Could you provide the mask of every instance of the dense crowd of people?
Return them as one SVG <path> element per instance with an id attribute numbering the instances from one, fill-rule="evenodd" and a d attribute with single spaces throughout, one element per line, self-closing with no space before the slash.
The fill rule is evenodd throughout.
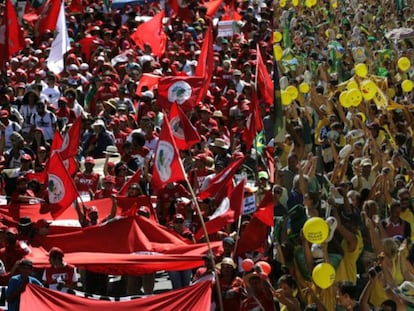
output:
<path id="1" fill-rule="evenodd" d="M 156 198 L 155 220 L 189 243 L 205 242 L 194 235 L 201 227 L 190 189 L 197 195 L 206 189 L 214 176 L 245 155 L 245 161 L 235 176 L 234 183 L 246 177 L 245 198 L 254 197 L 255 208 L 208 237 L 210 241 L 222 241 L 221 248 L 205 255 L 205 265 L 196 270 L 168 271 L 172 288 L 177 289 L 208 279 L 219 282 L 220 291 L 212 284 L 212 310 L 410 310 L 414 301 L 414 274 L 413 133 L 412 87 L 407 87 L 412 78 L 414 58 L 413 4 L 411 0 L 381 1 L 332 0 L 328 1 L 260 1 L 254 0 L 224 1 L 214 16 L 209 16 L 203 2 L 190 0 L 186 7 L 175 12 L 173 3 L 166 3 L 166 20 L 163 26 L 168 39 L 165 53 L 159 58 L 147 44 L 142 50 L 131 37 L 139 25 L 165 8 L 159 3 L 129 4 L 110 9 L 102 2 L 83 0 L 83 12 L 67 12 L 67 26 L 72 49 L 65 55 L 65 68 L 59 75 L 49 71 L 46 62 L 54 36 L 53 30 L 38 33 L 35 22 L 22 19 L 26 46 L 7 62 L 1 76 L 0 105 L 0 146 L 1 192 L 13 206 L 30 203 L 48 202 L 47 186 L 34 177 L 46 169 L 56 129 L 66 134 L 77 118 L 82 118 L 79 152 L 76 158 L 79 168 L 72 177 L 82 200 L 112 199 L 112 209 L 105 219 L 99 218 L 99 207 L 86 208 L 75 201 L 80 227 L 90 227 L 116 219 L 119 193 L 128 197 L 151 196 Z M 188 180 L 169 183 L 162 189 L 152 188 L 152 167 L 165 112 L 157 103 L 157 87 L 142 84 L 143 73 L 158 76 L 195 76 L 201 49 L 211 23 L 213 27 L 214 70 L 208 92 L 187 115 L 201 139 L 187 150 L 181 150 L 180 155 Z M 79 271 L 64 259 L 64 252 L 57 246 L 49 250 L 50 268 L 33 273 L 32 263 L 26 259 L 33 235 L 47 235 L 50 222 L 42 220 L 35 223 L 21 215 L 18 230 L 4 220 L 0 228 L 2 271 L 0 281 L 6 286 L 9 310 L 18 310 L 19 298 L 27 283 L 42 284 L 50 288 L 68 292 L 81 288 L 90 293 L 111 294 L 107 286 L 108 276 L 90 271 Z M 273 199 L 274 224 L 255 248 L 241 254 L 237 251 L 238 243 L 255 215 L 254 211 L 270 192 Z M 121 295 L 154 294 L 155 273 L 136 276 L 123 276 Z M 268 102 L 257 86 L 257 53 L 263 58 L 268 75 L 275 80 L 275 102 Z M 318 243 L 311 243 L 303 225 L 320 217 L 329 229 L 327 236 Z M 248 129 L 256 93 L 263 130 L 250 148 Z M 221 204 L 216 197 L 195 198 L 206 223 Z M 322 263 L 328 263 L 336 271 L 328 284 L 322 284 L 314 269 Z M 232 35 L 222 37 L 219 21 L 234 20 Z M 134 214 L 151 219 L 152 207 L 143 205 L 134 210 Z M 103 174 L 93 171 L 97 159 L 103 159 Z M 364 87 L 368 80 L 374 83 L 373 97 Z M 137 171 L 142 173 L 135 182 L 126 183 Z"/>

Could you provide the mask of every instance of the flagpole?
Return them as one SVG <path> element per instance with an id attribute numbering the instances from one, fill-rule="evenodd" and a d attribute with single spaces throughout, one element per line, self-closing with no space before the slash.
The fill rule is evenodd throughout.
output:
<path id="1" fill-rule="evenodd" d="M 283 121 L 283 111 L 281 97 L 281 93 L 278 66 L 276 58 L 275 48 L 273 50 L 273 74 L 274 96 L 274 101 L 273 105 L 274 109 L 274 120 L 275 124 L 274 133 L 274 152 L 273 157 L 277 156 L 276 155 L 276 142 L 280 133 L 283 129 L 284 122 Z M 276 180 L 277 165 L 277 161 L 274 161 L 274 175 L 273 180 Z M 273 46 L 276 47 L 276 43 L 274 42 Z"/>
<path id="2" fill-rule="evenodd" d="M 236 261 L 237 258 L 237 254 L 236 256 L 237 250 L 239 239 L 241 225 L 242 213 L 241 213 L 238 219 L 238 224 L 236 233 L 235 246 L 233 250 L 234 255 L 233 256 Z"/>
<path id="3" fill-rule="evenodd" d="M 208 235 L 208 232 L 206 228 L 204 220 L 202 216 L 200 208 L 193 189 L 187 177 L 187 174 L 184 174 L 185 180 L 186 183 L 189 189 L 195 205 L 197 214 L 198 214 L 203 231 L 208 247 L 210 258 L 214 269 L 215 271 L 216 264 Z M 214 273 L 215 279 L 217 294 L 219 302 L 220 311 L 224 311 L 223 306 L 223 302 L 221 292 L 220 284 L 218 276 Z M 182 171 L 185 172 L 183 164 L 180 155 L 178 158 Z"/>

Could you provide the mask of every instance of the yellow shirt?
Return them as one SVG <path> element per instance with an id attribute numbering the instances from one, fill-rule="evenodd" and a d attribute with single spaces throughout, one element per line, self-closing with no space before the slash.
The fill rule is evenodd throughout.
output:
<path id="1" fill-rule="evenodd" d="M 376 278 L 375 277 L 371 295 L 369 301 L 374 307 L 380 307 L 383 302 L 388 299 L 388 297 L 384 289 L 384 287 L 382 283 Z"/>
<path id="2" fill-rule="evenodd" d="M 406 210 L 401 212 L 400 217 L 402 219 L 406 221 L 410 224 L 411 228 L 411 240 L 414 240 L 414 215 L 410 209 L 408 207 Z"/>
<path id="3" fill-rule="evenodd" d="M 341 244 L 342 248 L 344 252 L 344 255 L 336 273 L 336 281 L 351 281 L 355 286 L 357 279 L 357 268 L 356 264 L 357 260 L 363 249 L 363 239 L 359 229 L 356 235 L 357 239 L 357 244 L 354 251 L 348 251 L 348 245 L 346 240 L 344 239 Z"/>

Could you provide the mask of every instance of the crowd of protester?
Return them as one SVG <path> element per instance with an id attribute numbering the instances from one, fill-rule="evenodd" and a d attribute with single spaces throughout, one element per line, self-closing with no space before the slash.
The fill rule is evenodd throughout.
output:
<path id="1" fill-rule="evenodd" d="M 148 46 L 142 51 L 130 37 L 145 16 L 155 16 L 162 8 L 158 2 L 124 6 L 110 11 L 102 2 L 84 0 L 84 13 L 68 13 L 67 20 L 71 49 L 65 56 L 65 69 L 58 76 L 49 71 L 45 62 L 54 36 L 53 32 L 35 33 L 35 25 L 22 23 L 25 33 L 25 47 L 10 59 L 1 76 L 0 109 L 0 147 L 1 193 L 13 204 L 48 201 L 46 186 L 28 175 L 44 171 L 56 128 L 65 134 L 78 116 L 83 118 L 78 156 L 79 169 L 73 178 L 79 194 L 89 200 L 111 198 L 114 206 L 105 221 L 115 218 L 119 190 L 137 170 L 143 171 L 140 181 L 129 185 L 127 196 L 151 195 L 157 198 L 156 210 L 158 221 L 190 243 L 197 243 L 194 234 L 200 227 L 189 188 L 185 182 L 170 183 L 158 192 L 151 188 L 151 170 L 164 114 L 157 104 L 157 90 L 144 89 L 138 96 L 137 91 L 143 72 L 160 76 L 193 75 L 209 23 L 214 22 L 214 70 L 208 94 L 187 115 L 200 135 L 201 141 L 180 154 L 191 187 L 198 194 L 216 174 L 244 155 L 246 160 L 238 173 L 254 182 L 245 188 L 245 196 L 255 196 L 257 206 L 269 191 L 274 199 L 274 225 L 260 247 L 236 257 L 237 242 L 252 215 L 248 214 L 208 238 L 213 241 L 222 241 L 222 249 L 214 254 L 215 268 L 210 254 L 205 255 L 205 266 L 196 270 L 170 271 L 168 275 L 174 290 L 206 279 L 218 279 L 221 293 L 212 285 L 213 308 L 228 310 L 411 310 L 410 300 L 414 295 L 414 219 L 412 93 L 403 90 L 401 82 L 412 79 L 413 66 L 403 71 L 397 63 L 402 56 L 414 63 L 414 43 L 410 37 L 402 38 L 387 35 L 391 30 L 414 25 L 413 1 L 335 1 L 266 1 L 246 0 L 224 3 L 213 18 L 206 16 L 207 8 L 197 1 L 190 1 L 188 20 L 171 16 L 164 26 L 168 38 L 165 56 L 155 57 Z M 42 283 L 32 277 L 32 263 L 23 257 L 29 252 L 27 224 L 33 229 L 30 234 L 47 234 L 48 222 L 21 218 L 19 228 L 0 226 L 0 258 L 3 263 L 2 284 L 9 284 L 7 294 L 10 310 L 18 310 L 18 298 L 27 283 Z M 266 103 L 258 90 L 259 107 L 264 127 L 260 151 L 257 144 L 246 150 L 247 118 L 252 108 L 252 95 L 256 85 L 256 64 L 258 46 L 270 76 L 279 79 L 280 87 L 308 85 L 292 102 L 277 110 L 278 103 Z M 69 292 L 83 283 L 83 291 L 111 295 L 106 285 L 107 276 L 83 270 L 78 281 L 75 267 L 64 262 L 64 254 L 58 246 L 48 251 L 51 267 L 36 274 L 45 286 Z M 368 74 L 384 91 L 388 103 L 381 105 L 371 99 L 352 106 L 345 105 L 340 97 L 352 77 L 358 86 L 364 79 L 355 70 L 358 63 L 367 64 Z M 329 223 L 330 237 L 320 245 L 310 243 L 301 230 L 307 219 L 320 216 Z M 153 294 L 155 274 L 123 277 L 123 295 Z M 311 272 L 321 262 L 330 263 L 336 271 L 335 283 L 326 289 L 318 288 Z M 81 227 L 97 226 L 99 207 L 87 209 L 75 203 Z M 234 25 L 234 35 L 219 37 L 217 21 L 230 14 L 241 17 Z M 214 213 L 220 202 L 209 198 L 197 200 L 205 220 Z M 79 41 L 94 36 L 88 56 Z M 104 159 L 103 174 L 94 171 L 96 159 Z M 141 206 L 136 213 L 150 218 L 149 207 Z M 253 273 L 244 271 L 245 259 L 252 259 Z M 273 55 L 276 44 L 282 48 L 282 55 Z M 275 132 L 275 127 L 282 118 L 283 127 Z M 271 270 L 267 271 L 259 262 L 267 262 Z M 119 155 L 119 161 L 114 163 L 112 155 Z M 167 17 L 173 13 L 167 5 Z M 282 34 L 277 41 L 274 32 Z M 266 151 L 273 155 L 269 161 Z"/>

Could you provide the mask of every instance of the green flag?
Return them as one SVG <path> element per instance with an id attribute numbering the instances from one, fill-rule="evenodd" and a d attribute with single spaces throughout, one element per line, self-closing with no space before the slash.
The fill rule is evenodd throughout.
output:
<path id="1" fill-rule="evenodd" d="M 264 133 L 264 131 L 261 131 L 256 135 L 254 145 L 256 149 L 256 152 L 260 154 L 263 153 L 264 148 L 266 145 L 266 141 Z"/>

